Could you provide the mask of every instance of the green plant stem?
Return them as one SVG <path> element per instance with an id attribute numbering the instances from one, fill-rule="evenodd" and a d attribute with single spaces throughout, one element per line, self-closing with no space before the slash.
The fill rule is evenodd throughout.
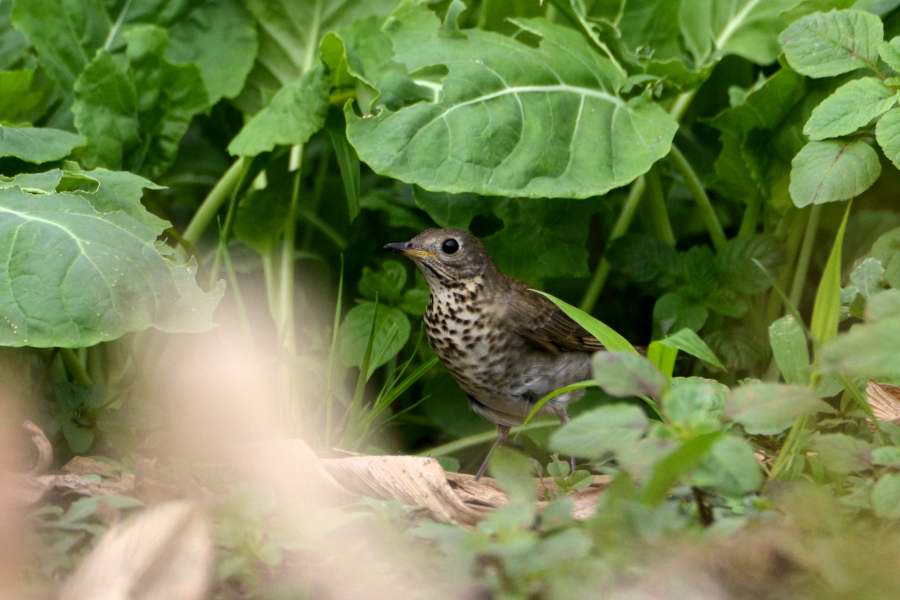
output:
<path id="1" fill-rule="evenodd" d="M 784 443 L 776 456 L 770 475 L 769 480 L 774 480 L 779 479 L 790 464 L 792 464 L 795 456 L 799 451 L 799 439 L 802 432 L 806 427 L 808 421 L 808 417 L 801 417 L 795 421 L 785 439 Z"/>
<path id="2" fill-rule="evenodd" d="M 278 322 L 279 338 L 283 346 L 289 353 L 293 354 L 297 348 L 293 330 L 294 322 L 293 298 L 294 286 L 294 247 L 296 231 L 296 218 L 302 172 L 302 163 L 303 149 L 301 145 L 297 151 L 299 155 L 294 176 L 290 202 L 286 219 L 286 225 L 281 245 L 278 292 L 279 318 Z"/>
<path id="3" fill-rule="evenodd" d="M 229 197 L 233 189 L 237 186 L 241 179 L 244 171 L 245 158 L 238 158 L 223 175 L 206 197 L 190 221 L 182 236 L 183 241 L 195 247 L 220 208 Z"/>
<path id="4" fill-rule="evenodd" d="M 814 205 L 810 210 L 808 219 L 800 252 L 795 269 L 789 297 L 790 302 L 795 306 L 799 306 L 802 296 L 809 268 L 813 248 L 819 224 L 822 209 L 821 205 Z"/>
<path id="5" fill-rule="evenodd" d="M 598 387 L 595 381 L 591 379 L 574 383 L 555 389 L 541 398 L 534 404 L 523 422 L 523 426 L 529 424 L 545 406 L 549 402 L 556 397 L 570 392 L 591 387 Z"/>
<path id="6" fill-rule="evenodd" d="M 308 205 L 308 213 L 316 215 L 318 210 L 328 173 L 328 168 L 330 163 L 331 153 L 327 151 L 320 160 L 317 168 L 311 195 Z M 304 219 L 302 249 L 309 250 L 312 244 L 311 227 L 313 225 L 311 221 Z"/>
<path id="7" fill-rule="evenodd" d="M 347 241 L 337 230 L 323 220 L 316 214 L 308 210 L 297 211 L 297 216 L 315 227 L 329 239 L 338 249 L 343 250 L 347 248 Z"/>
<path id="8" fill-rule="evenodd" d="M 743 215 L 740 227 L 738 232 L 737 237 L 743 239 L 753 236 L 756 232 L 758 226 L 761 204 L 761 198 L 754 195 L 749 201 Z"/>
<path id="9" fill-rule="evenodd" d="M 476 434 L 420 452 L 416 455 L 421 456 L 436 457 L 445 456 L 464 449 L 492 442 L 497 438 L 497 432 L 492 430 L 482 433 Z M 514 435 L 523 432 L 533 430 L 559 426 L 559 421 L 554 419 L 550 420 L 548 419 L 514 427 L 510 429 L 510 433 Z"/>
<path id="10" fill-rule="evenodd" d="M 223 261 L 229 286 L 234 295 L 235 302 L 238 312 L 241 328 L 244 336 L 252 351 L 255 347 L 255 339 L 239 282 L 228 249 L 225 248 L 223 254 Z"/>
<path id="11" fill-rule="evenodd" d="M 234 220 L 236 211 L 238 193 L 242 186 L 250 165 L 249 161 L 245 161 L 242 168 L 236 184 L 232 188 L 229 195 L 229 201 L 224 223 L 221 228 L 219 238 L 219 242 L 216 246 L 212 267 L 210 270 L 210 278 L 209 287 L 213 286 L 217 278 L 221 267 L 222 255 L 227 252 L 227 246 Z"/>
<path id="12" fill-rule="evenodd" d="M 675 167 L 682 175 L 688 188 L 696 202 L 702 219 L 707 229 L 713 245 L 717 252 L 723 251 L 727 242 L 726 236 L 704 187 L 696 173 L 686 158 L 677 147 L 673 145 L 670 152 L 669 157 Z"/>
<path id="13" fill-rule="evenodd" d="M 60 355 L 67 370 L 74 382 L 83 387 L 91 387 L 93 382 L 84 365 L 77 355 L 76 351 L 70 348 L 60 348 Z"/>
<path id="14" fill-rule="evenodd" d="M 276 281 L 275 257 L 273 251 L 268 251 L 261 255 L 266 294 L 270 315 L 274 322 L 280 313 L 275 281 Z"/>
<path id="15" fill-rule="evenodd" d="M 653 168 L 646 176 L 647 182 L 647 199 L 650 217 L 653 229 L 658 238 L 673 248 L 676 244 L 676 239 L 671 224 L 659 174 L 657 168 Z"/>
<path id="16" fill-rule="evenodd" d="M 632 186 L 614 225 L 607 244 L 622 236 L 629 228 L 646 186 L 646 181 L 644 177 L 640 177 Z M 610 271 L 610 262 L 602 256 L 595 272 L 579 306 L 584 311 L 591 312 L 598 300 Z"/>
<path id="17" fill-rule="evenodd" d="M 326 368 L 325 413 L 325 446 L 330 448 L 333 423 L 334 401 L 334 384 L 333 384 L 340 328 L 340 322 L 342 310 L 344 270 L 344 258 L 342 253 L 340 259 L 340 270 L 331 337 Z"/>

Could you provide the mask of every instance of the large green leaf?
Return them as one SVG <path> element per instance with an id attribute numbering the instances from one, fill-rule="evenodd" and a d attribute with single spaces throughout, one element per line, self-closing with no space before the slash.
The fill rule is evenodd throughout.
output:
<path id="1" fill-rule="evenodd" d="M 164 58 L 168 44 L 168 35 L 164 29 L 151 25 L 131 27 L 123 36 L 127 43 L 127 66 L 120 56 L 100 50 L 75 83 L 76 100 L 73 109 L 76 126 L 88 138 L 88 146 L 83 157 L 86 165 L 118 168 L 125 164 L 130 170 L 155 176 L 165 171 L 175 159 L 179 144 L 194 115 L 206 108 L 208 100 L 199 69 L 193 65 L 176 65 Z"/>
<path id="2" fill-rule="evenodd" d="M 291 0 L 246 0 L 245 6 L 256 19 L 259 33 L 259 50 L 256 62 L 247 80 L 247 86 L 236 102 L 246 112 L 255 113 L 270 102 L 279 89 L 298 78 L 314 65 L 321 38 L 328 32 L 371 15 L 387 15 L 396 3 L 396 0 L 305 0 L 298 2 Z"/>
<path id="3" fill-rule="evenodd" d="M 103 45 L 112 26 L 112 21 L 106 11 L 103 0 L 15 0 L 12 15 L 12 23 L 28 37 L 35 50 L 46 73 L 66 90 L 71 90 L 78 76 L 92 58 L 95 50 Z"/>
<path id="4" fill-rule="evenodd" d="M 864 126 L 893 107 L 897 101 L 897 92 L 888 87 L 875 77 L 863 77 L 844 84 L 815 108 L 804 126 L 803 132 L 812 140 L 820 140 L 849 134 Z"/>
<path id="5" fill-rule="evenodd" d="M 48 86 L 39 78 L 35 78 L 35 69 L 19 69 L 17 70 L 0 71 L 0 123 L 33 123 L 41 116 L 46 109 L 48 98 Z"/>
<path id="6" fill-rule="evenodd" d="M 718 381 L 697 377 L 679 378 L 672 378 L 671 386 L 662 399 L 663 410 L 672 424 L 690 431 L 699 433 L 717 430 L 722 428 L 722 416 L 725 403 L 729 389 Z"/>
<path id="7" fill-rule="evenodd" d="M 790 194 L 795 206 L 800 208 L 813 204 L 820 204 L 854 198 L 874 184 L 881 172 L 880 161 L 876 152 L 869 144 L 861 140 L 845 140 L 841 141 L 815 141 L 807 143 L 794 158 L 792 164 L 790 187 Z"/>
<path id="8" fill-rule="evenodd" d="M 0 157 L 14 157 L 27 162 L 40 163 L 60 160 L 66 157 L 76 148 L 84 144 L 85 140 L 80 136 L 62 130 L 47 128 L 23 128 L 7 127 L 0 125 Z"/>
<path id="9" fill-rule="evenodd" d="M 687 0 L 681 3 L 680 17 L 682 34 L 687 48 L 693 55 L 696 63 L 701 64 L 717 60 L 727 54 L 735 54 L 759 64 L 768 64 L 775 60 L 779 52 L 777 35 L 786 25 L 781 13 L 795 4 L 798 0 Z"/>
<path id="10" fill-rule="evenodd" d="M 275 95 L 270 104 L 254 116 L 228 146 L 228 151 L 232 154 L 240 156 L 254 156 L 261 153 L 273 150 L 276 145 L 298 145 L 303 144 L 324 125 L 328 108 L 329 80 L 322 65 L 310 69 L 300 78 L 284 87 Z"/>
<path id="11" fill-rule="evenodd" d="M 209 104 L 213 104 L 223 97 L 234 98 L 242 89 L 246 78 L 254 64 L 257 50 L 257 30 L 253 19 L 243 6 L 241 0 L 205 0 L 195 9 L 175 22 L 170 31 L 171 42 L 168 47 L 166 56 L 173 62 L 181 64 L 195 64 L 199 69 L 207 92 Z"/>
<path id="12" fill-rule="evenodd" d="M 878 143 L 888 159 L 892 161 L 895 166 L 900 170 L 900 108 L 894 108 L 882 116 L 876 125 L 876 138 Z"/>
<path id="13" fill-rule="evenodd" d="M 795 71 L 810 77 L 828 77 L 867 67 L 872 68 L 877 64 L 879 47 L 883 40 L 883 26 L 881 20 L 872 13 L 855 10 L 842 10 L 824 13 L 816 12 L 795 21 L 780 36 L 787 61 Z"/>
<path id="14" fill-rule="evenodd" d="M 577 32 L 539 19 L 516 21 L 523 34 L 541 38 L 537 49 L 517 40 L 491 32 L 469 30 L 457 37 L 440 36 L 438 19 L 424 7 L 406 7 L 396 13 L 387 26 L 394 46 L 395 58 L 411 72 L 445 66 L 448 75 L 427 84 L 434 88 L 434 101 L 416 103 L 393 111 L 384 106 L 374 114 L 361 117 L 347 108 L 348 136 L 361 158 L 377 172 L 433 190 L 497 195 L 582 198 L 597 195 L 630 182 L 668 153 L 677 125 L 665 111 L 644 96 L 626 100 L 619 95 L 626 81 L 609 60 L 599 56 Z"/>
<path id="15" fill-rule="evenodd" d="M 882 476 L 875 485 L 871 493 L 871 497 L 872 507 L 876 515 L 886 519 L 891 519 L 895 520 L 900 519 L 900 474 L 896 473 L 890 473 Z"/>
<path id="16" fill-rule="evenodd" d="M 717 441 L 713 446 L 709 454 L 697 468 L 693 474 L 692 483 L 697 486 L 710 487 L 726 495 L 739 496 L 757 490 L 763 482 L 763 474 L 754 454 L 753 447 L 743 438 L 733 435 L 726 435 Z"/>
<path id="17" fill-rule="evenodd" d="M 154 327 L 167 331 L 200 331 L 211 326 L 211 316 L 222 290 L 205 293 L 194 282 L 194 266 L 177 259 L 173 252 L 156 239 L 170 225 L 147 212 L 140 204 L 142 189 L 153 184 L 129 173 L 85 172 L 99 183 L 95 192 L 45 192 L 36 196 L 17 187 L 0 189 L 0 253 L 7 258 L 0 269 L 0 345 L 46 347 L 82 347 L 117 338 L 126 333 Z"/>

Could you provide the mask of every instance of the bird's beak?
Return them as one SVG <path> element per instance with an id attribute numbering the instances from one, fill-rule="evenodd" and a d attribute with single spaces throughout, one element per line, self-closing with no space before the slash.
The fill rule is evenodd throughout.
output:
<path id="1" fill-rule="evenodd" d="M 387 244 L 382 248 L 403 254 L 413 259 L 418 258 L 429 258 L 434 257 L 433 253 L 413 246 L 412 242 L 393 242 Z"/>

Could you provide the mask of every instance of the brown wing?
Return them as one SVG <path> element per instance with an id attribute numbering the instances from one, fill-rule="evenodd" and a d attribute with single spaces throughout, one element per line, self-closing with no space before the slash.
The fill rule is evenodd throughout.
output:
<path id="1" fill-rule="evenodd" d="M 575 351 L 592 352 L 601 350 L 605 347 L 595 338 L 546 298 L 532 291 L 519 282 L 514 282 L 506 314 L 512 328 L 520 335 L 538 347 L 553 352 Z"/>

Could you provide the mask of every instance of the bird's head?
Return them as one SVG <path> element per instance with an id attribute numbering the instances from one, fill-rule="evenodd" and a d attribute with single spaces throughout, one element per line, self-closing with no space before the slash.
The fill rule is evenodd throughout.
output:
<path id="1" fill-rule="evenodd" d="M 423 274 L 430 287 L 440 286 L 473 278 L 494 267 L 480 240 L 471 234 L 461 229 L 428 229 L 406 242 L 397 242 L 386 244 L 384 248 L 401 253 L 414 262 Z"/>

